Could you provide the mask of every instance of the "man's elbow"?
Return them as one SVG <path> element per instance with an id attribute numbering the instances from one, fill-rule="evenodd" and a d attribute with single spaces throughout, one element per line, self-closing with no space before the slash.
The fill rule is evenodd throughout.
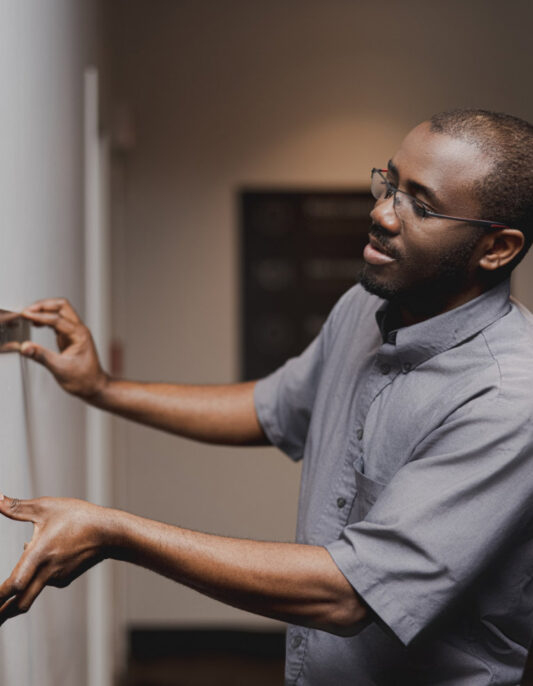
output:
<path id="1" fill-rule="evenodd" d="M 319 627 L 328 632 L 341 637 L 349 637 L 358 634 L 362 629 L 366 627 L 371 620 L 371 612 L 356 592 L 352 590 L 349 596 L 345 596 L 339 599 L 331 608 L 323 627 Z"/>

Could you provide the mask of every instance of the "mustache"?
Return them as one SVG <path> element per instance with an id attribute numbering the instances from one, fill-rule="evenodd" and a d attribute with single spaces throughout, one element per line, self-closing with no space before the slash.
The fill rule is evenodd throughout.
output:
<path id="1" fill-rule="evenodd" d="M 383 248 L 383 252 L 393 258 L 398 260 L 402 258 L 401 254 L 393 244 L 392 246 L 391 237 L 395 234 L 392 234 L 387 230 L 377 224 L 372 223 L 370 227 L 369 234 L 378 242 L 380 247 Z"/>

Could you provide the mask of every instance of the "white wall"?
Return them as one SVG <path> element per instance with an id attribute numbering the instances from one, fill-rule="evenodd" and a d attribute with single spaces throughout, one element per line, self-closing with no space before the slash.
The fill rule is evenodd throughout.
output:
<path id="1" fill-rule="evenodd" d="M 83 69 L 97 57 L 98 7 L 92 0 L 0 0 L 0 100 L 1 104 L 0 163 L 0 256 L 0 307 L 15 310 L 40 297 L 67 295 L 77 307 L 83 307 Z M 85 496 L 84 429 L 84 407 L 60 391 L 45 371 L 12 355 L 0 356 L 0 491 L 23 498 L 41 495 Z M 48 589 L 39 597 L 31 613 L 11 621 L 0 630 L 0 681 L 3 686 L 52 686 L 85 683 L 86 583 L 83 578 L 64 591 Z M 5 579 L 23 551 L 23 544 L 31 535 L 31 526 L 0 519 L 1 548 L 0 576 Z M 35 337 L 47 342 L 53 341 L 41 331 Z"/>
<path id="2" fill-rule="evenodd" d="M 533 120 L 533 96 L 528 85 L 533 66 L 530 32 L 533 7 L 528 1 L 462 0 L 434 3 L 425 1 L 265 0 L 119 0 L 109 5 L 114 103 L 130 106 L 136 124 L 136 147 L 115 158 L 115 331 L 125 344 L 125 374 L 133 378 L 193 382 L 224 382 L 236 379 L 238 347 L 237 218 L 236 193 L 242 185 L 367 186 L 370 167 L 387 162 L 405 132 L 433 112 L 458 106 L 478 106 L 507 111 Z M 233 450 L 199 446 L 120 421 L 118 428 L 118 501 L 121 506 L 147 516 L 213 532 L 269 539 L 291 539 L 293 534 L 299 470 L 273 450 Z M 137 568 L 123 568 L 121 580 L 124 623 L 252 623 L 260 621 L 211 601 Z M 523 280 L 522 297 L 532 301 L 533 283 Z"/>

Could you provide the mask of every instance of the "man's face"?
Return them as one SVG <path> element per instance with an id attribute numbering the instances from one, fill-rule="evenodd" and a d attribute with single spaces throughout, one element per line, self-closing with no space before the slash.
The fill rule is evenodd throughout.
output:
<path id="1" fill-rule="evenodd" d="M 399 219 L 391 197 L 378 200 L 370 215 L 373 223 L 370 233 L 370 241 L 364 252 L 365 264 L 361 280 L 363 286 L 380 297 L 405 303 L 426 302 L 431 299 L 445 307 L 470 289 L 478 271 L 480 229 L 461 222 L 432 217 L 421 218 L 414 215 L 409 221 Z M 475 182 L 482 180 L 492 166 L 492 160 L 474 145 L 463 140 L 430 131 L 429 123 L 425 122 L 409 132 L 389 164 L 388 180 L 395 186 L 416 198 L 436 213 L 473 218 L 481 218 L 480 207 L 473 190 Z"/>

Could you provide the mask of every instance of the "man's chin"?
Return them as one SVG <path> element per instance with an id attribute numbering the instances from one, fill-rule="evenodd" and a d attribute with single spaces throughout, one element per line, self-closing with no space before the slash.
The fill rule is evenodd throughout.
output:
<path id="1" fill-rule="evenodd" d="M 359 282 L 368 292 L 381 298 L 387 300 L 393 300 L 397 298 L 401 291 L 390 284 L 381 283 L 370 271 L 366 265 L 365 266 L 361 274 Z"/>

